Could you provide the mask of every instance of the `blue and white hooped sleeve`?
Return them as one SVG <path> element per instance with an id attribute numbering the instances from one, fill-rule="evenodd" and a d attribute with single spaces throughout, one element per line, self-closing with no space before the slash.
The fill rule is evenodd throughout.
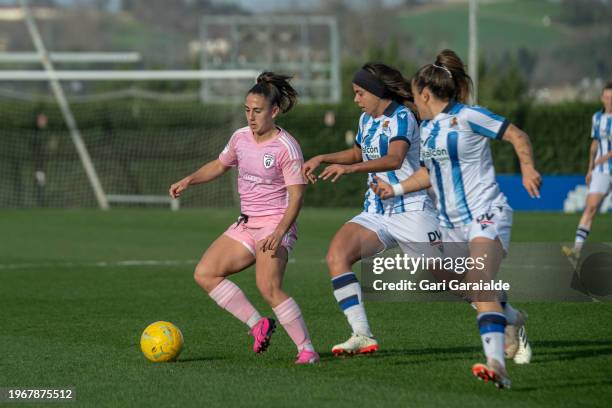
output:
<path id="1" fill-rule="evenodd" d="M 474 133 L 493 139 L 501 139 L 510 123 L 507 119 L 488 110 L 488 109 L 478 106 L 468 106 L 463 111 L 463 115 L 468 125 Z"/>

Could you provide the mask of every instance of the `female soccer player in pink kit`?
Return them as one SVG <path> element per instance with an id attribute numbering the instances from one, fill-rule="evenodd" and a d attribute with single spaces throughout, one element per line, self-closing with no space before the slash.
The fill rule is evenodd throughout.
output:
<path id="1" fill-rule="evenodd" d="M 258 354 L 266 350 L 275 327 L 275 319 L 260 316 L 238 286 L 226 278 L 255 264 L 257 287 L 298 349 L 296 364 L 307 364 L 319 362 L 319 356 L 314 349 L 298 304 L 282 290 L 281 286 L 289 252 L 297 239 L 296 221 L 303 202 L 303 195 L 306 183 L 301 174 L 303 158 L 299 144 L 288 132 L 275 125 L 275 119 L 279 114 L 288 112 L 297 102 L 297 94 L 288 81 L 289 77 L 264 71 L 258 78 L 257 83 L 246 93 L 245 110 L 248 126 L 235 131 L 228 143 L 217 159 L 208 163 L 192 174 L 173 184 L 168 192 L 176 199 L 188 186 L 209 182 L 222 175 L 232 167 L 237 166 L 238 184 L 241 206 L 241 214 L 237 222 L 233 224 L 207 249 L 196 267 L 194 276 L 196 281 L 218 305 L 249 326 L 254 340 L 253 350 Z"/>

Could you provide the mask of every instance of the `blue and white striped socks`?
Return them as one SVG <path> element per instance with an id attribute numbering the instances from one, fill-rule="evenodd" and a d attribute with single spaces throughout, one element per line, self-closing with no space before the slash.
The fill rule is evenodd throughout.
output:
<path id="1" fill-rule="evenodd" d="M 580 252 L 584 243 L 588 237 L 589 233 L 590 233 L 590 229 L 584 226 L 580 225 L 579 225 L 577 229 L 575 238 L 574 249 L 575 251 Z"/>
<path id="2" fill-rule="evenodd" d="M 352 329 L 353 333 L 363 335 L 368 337 L 372 337 L 365 310 L 362 300 L 362 295 L 361 288 L 356 276 L 353 272 L 347 272 L 332 279 L 332 283 L 334 291 L 334 295 L 337 301 L 347 318 Z"/>
<path id="3" fill-rule="evenodd" d="M 504 345 L 504 333 L 507 322 L 504 314 L 495 312 L 487 312 L 478 314 L 478 324 L 484 351 L 487 360 L 494 359 L 504 367 L 505 367 Z"/>

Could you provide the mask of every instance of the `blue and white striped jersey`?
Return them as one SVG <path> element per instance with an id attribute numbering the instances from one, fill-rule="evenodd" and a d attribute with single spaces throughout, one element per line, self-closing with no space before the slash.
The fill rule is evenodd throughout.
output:
<path id="1" fill-rule="evenodd" d="M 418 125 L 414 116 L 408 108 L 393 101 L 380 117 L 374 118 L 364 112 L 361 116 L 355 143 L 362 151 L 362 158 L 364 162 L 380 158 L 388 154 L 389 146 L 392 141 L 401 140 L 409 142 L 409 148 L 400 169 L 395 170 L 368 174 L 367 184 L 368 188 L 365 195 L 364 212 L 382 214 L 402 213 L 409 210 L 422 209 L 425 201 L 429 199 L 424 190 L 383 200 L 379 197 L 368 187 L 373 180 L 373 176 L 377 176 L 390 184 L 397 184 L 411 175 L 419 168 L 419 136 Z"/>
<path id="2" fill-rule="evenodd" d="M 595 113 L 592 119 L 592 127 L 591 138 L 598 140 L 598 147 L 595 159 L 596 160 L 612 151 L 612 114 L 606 113 L 602 110 Z M 596 166 L 593 170 L 595 172 L 607 174 L 612 174 L 612 158 L 606 162 Z"/>
<path id="3" fill-rule="evenodd" d="M 429 171 L 431 183 L 437 196 L 437 206 L 441 225 L 450 228 L 469 223 L 474 217 L 487 210 L 491 205 L 506 204 L 506 198 L 500 190 L 495 178 L 495 172 L 488 139 L 500 139 L 510 123 L 506 119 L 478 106 L 471 106 L 451 101 L 444 110 L 433 119 L 425 121 L 421 124 L 420 138 L 421 146 L 421 162 Z"/>

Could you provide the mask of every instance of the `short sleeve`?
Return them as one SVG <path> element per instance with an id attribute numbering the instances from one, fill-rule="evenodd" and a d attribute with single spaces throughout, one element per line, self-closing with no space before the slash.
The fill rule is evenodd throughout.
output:
<path id="1" fill-rule="evenodd" d="M 418 132 L 415 132 L 416 121 L 413 115 L 407 110 L 403 110 L 397 113 L 396 120 L 396 126 L 397 130 L 395 135 L 390 138 L 389 142 L 392 142 L 396 140 L 401 140 L 406 142 L 410 145 L 415 143 L 415 133 L 418 138 Z"/>
<path id="2" fill-rule="evenodd" d="M 501 139 L 510 123 L 507 119 L 499 115 L 493 113 L 487 109 L 479 106 L 469 106 L 462 112 L 468 125 L 474 133 L 493 139 Z"/>
<path id="3" fill-rule="evenodd" d="M 594 139 L 600 139 L 601 115 L 602 117 L 601 112 L 597 112 L 597 113 L 593 115 L 592 123 L 591 138 Z"/>
<path id="4" fill-rule="evenodd" d="M 302 174 L 302 166 L 304 162 L 302 153 L 298 143 L 295 140 L 282 138 L 284 139 L 282 141 L 286 148 L 281 153 L 279 159 L 279 166 L 282 172 L 286 187 L 287 186 L 301 184 L 307 184 Z"/>
<path id="5" fill-rule="evenodd" d="M 233 167 L 237 165 L 236 144 L 236 140 L 237 138 L 235 133 L 230 139 L 223 150 L 220 154 L 218 158 L 219 160 L 224 166 Z"/>

